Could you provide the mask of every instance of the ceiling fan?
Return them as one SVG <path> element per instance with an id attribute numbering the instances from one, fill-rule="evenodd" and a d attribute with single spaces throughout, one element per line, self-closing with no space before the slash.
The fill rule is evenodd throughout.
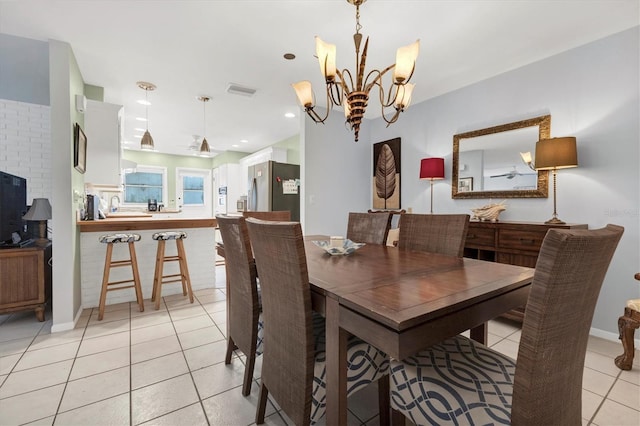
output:
<path id="1" fill-rule="evenodd" d="M 189 146 L 188 145 L 188 150 L 191 151 L 199 151 L 200 149 L 200 135 L 194 135 L 196 134 L 192 135 L 193 139 L 193 140 Z"/>
<path id="2" fill-rule="evenodd" d="M 536 173 L 522 173 L 517 171 L 515 166 L 513 166 L 513 170 L 510 171 L 502 174 L 492 175 L 491 174 L 490 178 L 494 178 L 505 177 L 508 179 L 512 179 L 517 176 L 536 175 Z"/>

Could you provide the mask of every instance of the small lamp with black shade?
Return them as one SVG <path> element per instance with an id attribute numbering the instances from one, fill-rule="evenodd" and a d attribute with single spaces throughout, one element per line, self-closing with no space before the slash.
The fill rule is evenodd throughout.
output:
<path id="1" fill-rule="evenodd" d="M 52 219 L 52 209 L 48 199 L 44 198 L 35 198 L 30 208 L 22 219 L 28 221 L 35 221 L 39 222 L 39 235 L 35 242 L 36 246 L 44 247 L 48 245 L 49 241 L 47 238 L 47 220 Z"/>
<path id="2" fill-rule="evenodd" d="M 436 180 L 444 179 L 444 158 L 426 158 L 421 160 L 420 173 L 420 179 L 430 179 L 430 192 L 431 198 L 430 209 L 430 213 L 433 214 L 433 181 Z"/>
<path id="3" fill-rule="evenodd" d="M 546 221 L 545 224 L 562 224 L 566 223 L 558 218 L 556 206 L 557 170 L 565 168 L 572 168 L 578 166 L 577 156 L 576 141 L 576 137 L 561 137 L 541 140 L 536 143 L 535 162 L 535 166 L 536 170 L 551 170 L 553 177 L 553 195 L 554 209 L 552 218 Z"/>

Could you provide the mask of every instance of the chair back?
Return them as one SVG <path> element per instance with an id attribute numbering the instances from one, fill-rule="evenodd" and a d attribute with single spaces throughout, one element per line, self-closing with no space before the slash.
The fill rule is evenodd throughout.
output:
<path id="1" fill-rule="evenodd" d="M 250 218 L 248 217 L 256 218 L 261 220 L 276 221 L 291 221 L 291 213 L 288 209 L 283 211 L 243 211 L 242 213 L 244 218 Z"/>
<path id="2" fill-rule="evenodd" d="M 314 373 L 314 341 L 312 327 L 311 298 L 303 236 L 300 222 L 268 222 L 251 218 L 246 220 L 253 246 L 256 263 L 260 276 L 264 329 L 264 348 L 261 380 L 263 384 L 294 423 L 299 425 L 308 424 L 311 412 L 312 384 Z"/>
<path id="3" fill-rule="evenodd" d="M 624 229 L 615 225 L 608 225 L 604 228 L 596 230 L 576 229 L 549 229 L 540 250 L 525 314 L 517 359 L 512 406 L 512 424 L 581 424 L 582 378 L 590 326 L 600 289 L 611 260 Z"/>
<path id="4" fill-rule="evenodd" d="M 411 250 L 430 252 L 462 257 L 470 216 L 467 214 L 403 214 L 401 220 L 399 236 L 398 247 Z"/>
<path id="5" fill-rule="evenodd" d="M 350 212 L 348 217 L 347 238 L 355 242 L 360 242 L 370 244 L 386 244 L 387 238 L 391 224 L 392 216 L 391 212 L 371 213 L 360 213 Z"/>
<path id="6" fill-rule="evenodd" d="M 259 314 L 260 312 L 256 280 L 257 274 L 247 227 L 244 217 L 216 216 L 224 246 L 225 258 L 225 267 L 228 285 L 228 322 L 229 332 L 235 344 L 245 355 L 254 354 L 256 350 Z"/>

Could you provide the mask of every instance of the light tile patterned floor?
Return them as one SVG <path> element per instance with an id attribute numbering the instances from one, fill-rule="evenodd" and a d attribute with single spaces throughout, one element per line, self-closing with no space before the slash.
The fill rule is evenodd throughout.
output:
<path id="1" fill-rule="evenodd" d="M 108 306 L 104 321 L 98 322 L 96 309 L 84 311 L 75 331 L 50 334 L 51 322 L 38 323 L 32 311 L 0 316 L 0 425 L 36 424 L 41 425 L 107 425 L 248 425 L 253 424 L 259 386 L 254 385 L 250 397 L 241 396 L 244 358 L 234 358 L 230 366 L 224 365 L 226 322 L 225 295 L 222 288 L 197 291 L 196 301 L 192 306 L 182 295 L 166 297 L 159 312 L 147 300 L 145 312 L 139 313 L 135 302 Z M 613 363 L 613 358 L 621 353 L 621 344 L 591 337 L 584 370 L 583 393 L 583 425 L 640 425 L 640 354 L 636 355 L 633 371 L 621 372 Z M 377 425 L 377 391 L 373 385 L 349 399 L 349 425 Z M 520 332 L 514 323 L 497 320 L 490 323 L 489 345 L 515 358 Z M 292 424 L 286 415 L 277 411 L 277 405 L 272 402 L 268 404 L 266 424 L 271 425 Z M 261 362 L 260 356 L 257 361 L 255 377 L 258 384 Z"/>

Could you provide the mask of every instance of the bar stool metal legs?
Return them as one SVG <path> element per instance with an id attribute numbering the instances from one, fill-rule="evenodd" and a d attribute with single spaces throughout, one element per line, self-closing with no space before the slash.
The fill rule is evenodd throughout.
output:
<path id="1" fill-rule="evenodd" d="M 131 288 L 135 288 L 136 298 L 140 312 L 144 312 L 144 305 L 141 287 L 136 253 L 134 243 L 142 238 L 138 234 L 112 234 L 100 236 L 99 241 L 107 244 L 106 254 L 99 306 L 99 310 L 98 321 L 103 319 L 106 301 L 107 291 L 121 290 Z M 132 279 L 109 282 L 111 268 L 131 266 L 132 270 Z M 113 261 L 112 258 L 113 248 L 115 243 L 127 243 L 129 251 L 129 259 Z M 128 283 L 133 283 L 129 285 L 123 285 Z"/>
<path id="2" fill-rule="evenodd" d="M 183 239 L 187 237 L 186 233 L 182 231 L 168 231 L 153 234 L 152 238 L 158 241 L 154 278 L 153 285 L 152 299 L 155 303 L 155 309 L 158 310 L 160 306 L 161 297 L 161 289 L 163 284 L 178 282 L 182 284 L 183 295 L 188 296 L 192 304 L 194 300 L 185 252 Z M 178 261 L 179 269 L 179 273 L 175 274 L 164 275 L 164 262 Z M 166 241 L 175 239 L 177 250 L 177 255 L 173 256 L 165 256 Z"/>

